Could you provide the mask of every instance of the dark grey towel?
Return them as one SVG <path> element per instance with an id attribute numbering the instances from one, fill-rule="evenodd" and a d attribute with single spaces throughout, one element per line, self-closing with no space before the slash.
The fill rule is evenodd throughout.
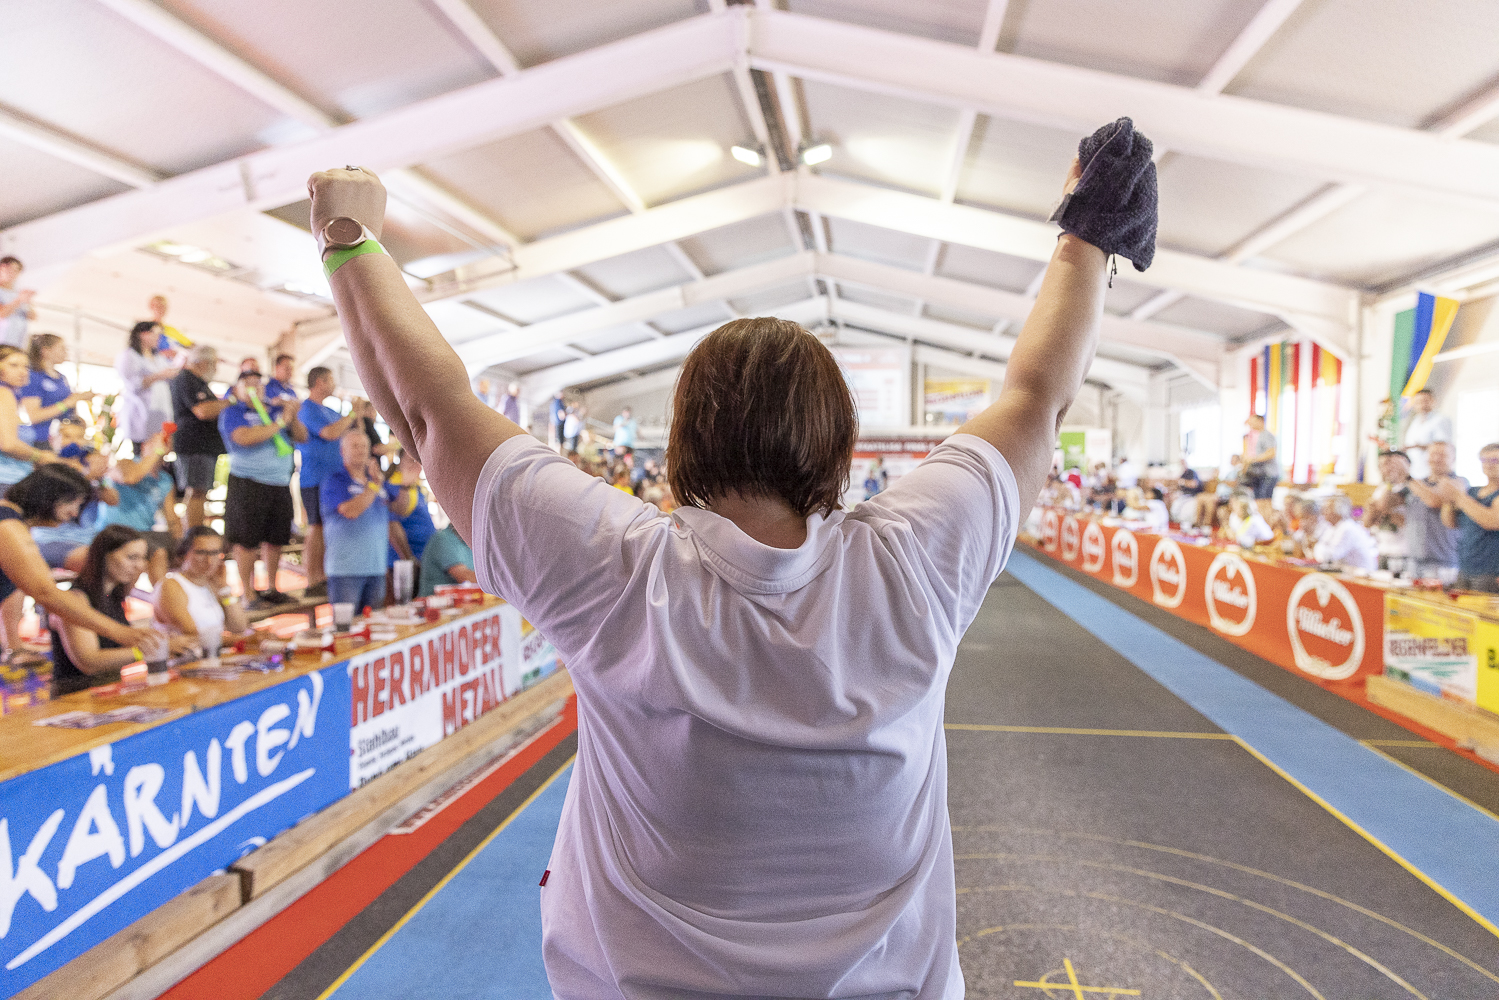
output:
<path id="1" fill-rule="evenodd" d="M 1078 154 L 1082 172 L 1080 182 L 1053 217 L 1063 229 L 1109 253 L 1127 257 L 1138 271 L 1146 270 L 1153 261 L 1158 219 L 1157 179 L 1151 140 L 1135 130 L 1131 118 L 1123 117 L 1081 140 Z"/>

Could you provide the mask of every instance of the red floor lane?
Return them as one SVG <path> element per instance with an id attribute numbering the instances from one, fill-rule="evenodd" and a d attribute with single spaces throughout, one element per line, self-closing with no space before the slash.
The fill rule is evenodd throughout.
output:
<path id="1" fill-rule="evenodd" d="M 270 989 L 379 896 L 577 728 L 576 703 L 570 698 L 559 720 L 509 760 L 447 804 L 410 833 L 387 834 L 279 914 L 162 995 L 163 1000 L 254 1000 Z"/>

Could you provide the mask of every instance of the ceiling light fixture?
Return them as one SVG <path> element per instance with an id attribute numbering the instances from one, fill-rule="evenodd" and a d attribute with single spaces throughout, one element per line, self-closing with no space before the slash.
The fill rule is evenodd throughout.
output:
<path id="1" fill-rule="evenodd" d="M 827 143 L 819 143 L 803 150 L 801 154 L 802 163 L 808 166 L 812 166 L 829 160 L 833 154 L 831 145 Z"/>
<path id="2" fill-rule="evenodd" d="M 729 150 L 734 159 L 751 167 L 758 167 L 762 165 L 763 157 L 757 150 L 734 144 Z"/>

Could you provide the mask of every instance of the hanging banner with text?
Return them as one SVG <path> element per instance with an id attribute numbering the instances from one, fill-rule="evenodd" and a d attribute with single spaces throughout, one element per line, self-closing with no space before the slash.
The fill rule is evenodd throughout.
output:
<path id="1" fill-rule="evenodd" d="M 350 659 L 346 667 L 350 691 L 349 789 L 358 787 L 472 722 L 515 694 L 553 672 L 559 663 L 554 648 L 507 603 L 468 613 L 423 632 Z"/>
<path id="2" fill-rule="evenodd" d="M 0 995 L 11 996 L 303 819 L 347 794 L 349 677 L 336 665 L 206 709 L 0 783 Z"/>
<path id="3" fill-rule="evenodd" d="M 1107 526 L 1050 507 L 1042 512 L 1039 538 L 1030 541 L 1040 552 L 1191 621 L 1210 628 L 1229 641 L 1283 667 L 1320 682 L 1337 683 L 1384 672 L 1384 591 L 1340 576 L 1246 558 L 1233 549 L 1185 544 L 1173 538 Z"/>

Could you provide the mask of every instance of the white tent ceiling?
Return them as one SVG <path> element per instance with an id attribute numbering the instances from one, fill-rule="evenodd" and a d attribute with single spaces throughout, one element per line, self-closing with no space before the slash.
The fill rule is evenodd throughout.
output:
<path id="1" fill-rule="evenodd" d="M 1361 307 L 1420 281 L 1458 297 L 1491 292 L 1499 266 L 1499 5 L 1486 0 L 798 0 L 726 6 L 723 0 L 361 0 L 7 0 L 6 56 L 0 63 L 0 248 L 23 258 L 47 308 L 35 329 L 64 326 L 68 309 L 126 326 L 157 291 L 173 296 L 172 321 L 201 340 L 239 346 L 295 343 L 302 366 L 343 356 L 301 201 L 311 170 L 355 161 L 379 170 L 393 193 L 385 240 L 439 326 L 476 372 L 495 365 L 537 391 L 671 370 L 700 335 L 730 317 L 768 312 L 910 340 L 954 356 L 1003 360 L 1028 309 L 1056 232 L 1044 220 L 1081 134 L 1128 113 L 1160 150 L 1161 249 L 1150 272 L 1121 271 L 1112 288 L 1095 381 L 1124 389 L 1173 364 L 1214 385 L 1226 347 L 1292 328 L 1345 355 L 1354 349 Z M 88 328 L 91 360 L 108 358 L 119 335 L 98 321 Z M 830 142 L 832 158 L 812 168 L 798 164 L 800 148 Z M 759 169 L 730 156 L 734 144 L 766 153 Z"/>

